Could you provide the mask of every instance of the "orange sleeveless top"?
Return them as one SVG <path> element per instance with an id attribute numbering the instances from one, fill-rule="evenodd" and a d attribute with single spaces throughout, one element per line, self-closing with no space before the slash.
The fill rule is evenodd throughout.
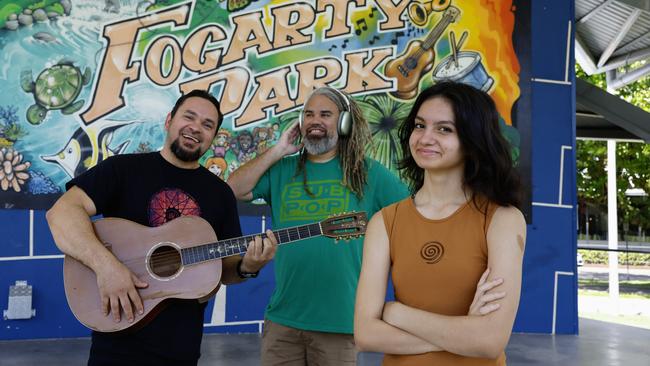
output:
<path id="1" fill-rule="evenodd" d="M 435 313 L 454 316 L 467 315 L 480 277 L 487 267 L 488 254 L 486 237 L 491 218 L 498 207 L 496 204 L 481 205 L 482 211 L 470 201 L 445 219 L 431 220 L 421 215 L 415 206 L 411 197 L 382 209 L 382 213 L 390 245 L 391 268 L 396 300 L 408 306 Z M 417 355 L 385 355 L 383 365 L 387 366 L 402 365 L 416 366 L 421 365 L 506 365 L 504 352 L 496 359 L 473 358 L 441 351 Z"/>

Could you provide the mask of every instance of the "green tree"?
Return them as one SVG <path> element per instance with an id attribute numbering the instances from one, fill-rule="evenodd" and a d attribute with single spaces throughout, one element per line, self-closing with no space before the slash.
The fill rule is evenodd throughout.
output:
<path id="1" fill-rule="evenodd" d="M 630 227 L 646 229 L 650 226 L 650 200 L 646 197 L 631 197 L 626 194 L 626 190 L 634 188 L 640 188 L 650 194 L 650 145 L 640 142 L 618 142 L 617 147 L 617 191 L 619 226 L 623 227 L 622 223 L 627 223 Z M 578 199 L 581 205 L 589 203 L 606 209 L 607 201 L 607 173 L 605 169 L 607 162 L 607 147 L 605 141 L 587 140 L 578 140 L 576 152 Z M 616 94 L 631 103 L 645 110 L 650 112 L 650 76 L 617 90 Z M 604 74 L 593 75 L 589 76 L 576 64 L 576 76 L 604 89 L 606 88 L 606 79 Z"/>

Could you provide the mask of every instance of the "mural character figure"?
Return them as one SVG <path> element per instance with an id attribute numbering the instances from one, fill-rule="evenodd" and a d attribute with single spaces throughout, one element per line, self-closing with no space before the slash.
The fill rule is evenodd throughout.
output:
<path id="1" fill-rule="evenodd" d="M 101 298 L 96 312 L 112 317 L 117 322 L 134 320 L 134 312 L 143 313 L 143 304 L 138 290 L 148 287 L 146 278 L 140 278 L 114 256 L 95 235 L 89 217 L 99 214 L 127 219 L 148 226 L 159 226 L 182 215 L 197 215 L 207 220 L 220 239 L 242 236 L 234 195 L 225 183 L 199 164 L 198 160 L 208 150 L 222 120 L 218 101 L 205 91 L 195 90 L 179 98 L 165 121 L 166 135 L 162 151 L 140 154 L 128 154 L 111 157 L 83 174 L 71 180 L 66 186 L 68 190 L 47 213 L 47 219 L 55 241 L 61 251 L 85 264 L 95 273 Z M 122 364 L 197 365 L 200 353 L 205 304 L 196 300 L 173 299 L 152 320 L 136 330 L 121 334 L 94 332 L 88 365 Z M 271 231 L 267 231 L 268 238 L 257 237 L 249 243 L 248 250 L 243 257 L 229 257 L 222 260 L 222 281 L 227 284 L 239 282 L 256 274 L 274 255 L 277 243 Z"/>
<path id="2" fill-rule="evenodd" d="M 332 214 L 347 211 L 365 211 L 371 214 L 407 196 L 408 191 L 398 178 L 382 165 L 365 156 L 365 147 L 370 140 L 368 124 L 356 102 L 341 92 L 330 87 L 315 89 L 306 102 L 300 124 L 296 123 L 282 134 L 278 143 L 231 174 L 228 181 L 238 199 L 246 201 L 262 198 L 271 206 L 274 227 L 280 228 L 310 223 L 321 220 Z M 352 333 L 355 289 L 361 260 L 361 239 L 355 239 L 344 245 L 336 244 L 332 239 L 320 237 L 306 240 L 299 246 L 279 247 L 275 263 L 276 286 L 265 313 L 265 330 L 262 342 L 262 365 L 277 365 L 285 363 L 280 355 L 290 354 L 301 360 L 316 354 L 315 365 L 340 365 L 356 362 L 356 354 Z M 302 143 L 297 142 L 302 135 Z"/>
<path id="3" fill-rule="evenodd" d="M 273 136 L 272 128 L 262 127 L 255 127 L 253 131 L 254 141 L 257 147 L 257 154 L 261 154 L 265 152 L 269 148 L 269 144 L 272 140 Z"/>
<path id="4" fill-rule="evenodd" d="M 220 129 L 217 133 L 212 146 L 213 153 L 215 157 L 225 157 L 226 152 L 230 145 L 229 141 L 231 138 L 231 134 L 228 130 L 224 129 Z"/>
<path id="5" fill-rule="evenodd" d="M 228 171 L 229 175 L 233 173 L 232 172 L 236 171 L 240 166 L 240 164 L 235 160 L 234 160 L 229 163 L 231 164 L 228 164 Z"/>
<path id="6" fill-rule="evenodd" d="M 272 124 L 272 144 L 278 143 L 276 142 L 279 141 L 281 134 L 279 122 L 278 124 L 277 122 Z"/>
<path id="7" fill-rule="evenodd" d="M 220 178 L 225 181 L 225 174 L 227 170 L 227 163 L 225 159 L 221 157 L 213 157 L 207 159 L 205 163 L 205 167 L 212 173 L 216 175 Z"/>
<path id="8" fill-rule="evenodd" d="M 256 155 L 256 147 L 254 138 L 250 131 L 244 130 L 237 135 L 233 141 L 232 145 L 233 152 L 236 154 L 238 163 L 242 165 L 254 158 Z"/>
<path id="9" fill-rule="evenodd" d="M 83 73 L 71 62 L 64 60 L 53 66 L 45 69 L 38 76 L 34 82 L 31 70 L 24 70 L 21 74 L 21 87 L 25 92 L 33 94 L 35 104 L 29 107 L 26 113 L 26 117 L 29 123 L 37 125 L 43 122 L 49 110 L 55 110 L 60 109 L 63 114 L 67 115 L 75 113 L 82 108 L 84 104 L 84 100 L 75 101 L 79 95 L 83 86 L 89 84 L 91 80 L 91 71 L 87 67 Z"/>
<path id="10" fill-rule="evenodd" d="M 355 342 L 361 350 L 385 353 L 383 365 L 453 365 L 469 362 L 473 365 L 505 365 L 505 352 L 519 304 L 526 225 L 523 215 L 517 208 L 521 202 L 521 185 L 509 151 L 509 145 L 500 132 L 496 107 L 489 95 L 471 86 L 454 82 L 442 82 L 421 92 L 399 130 L 400 144 L 403 151 L 401 167 L 414 195 L 383 209 L 372 217 L 365 235 L 362 264 L 355 305 Z M 387 278 L 391 272 L 396 296 L 395 301 L 385 302 Z"/>

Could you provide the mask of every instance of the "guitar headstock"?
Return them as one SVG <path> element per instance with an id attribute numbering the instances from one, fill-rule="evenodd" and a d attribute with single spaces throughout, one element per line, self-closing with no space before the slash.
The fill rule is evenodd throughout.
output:
<path id="1" fill-rule="evenodd" d="M 341 213 L 330 217 L 320 222 L 323 235 L 337 240 L 344 239 L 357 238 L 363 235 L 365 232 L 368 220 L 366 212 L 354 212 L 350 213 Z"/>
<path id="2" fill-rule="evenodd" d="M 448 18 L 450 23 L 451 23 L 455 22 L 458 18 L 460 14 L 460 9 L 454 6 L 449 6 L 445 11 L 443 15 L 443 16 Z"/>

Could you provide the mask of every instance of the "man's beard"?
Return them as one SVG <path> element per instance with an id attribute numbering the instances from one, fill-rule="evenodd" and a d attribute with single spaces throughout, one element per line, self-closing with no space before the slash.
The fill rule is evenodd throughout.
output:
<path id="1" fill-rule="evenodd" d="M 176 138 L 171 145 L 171 150 L 174 155 L 180 160 L 186 162 L 192 162 L 197 161 L 204 154 L 198 149 L 191 151 L 186 149 L 180 144 L 179 139 L 181 138 Z"/>
<path id="2" fill-rule="evenodd" d="M 338 140 L 338 134 L 332 134 L 331 136 L 328 134 L 322 137 L 307 137 L 309 136 L 303 138 L 304 146 L 308 153 L 312 155 L 320 155 L 325 153 L 329 151 L 334 148 L 337 144 Z"/>

